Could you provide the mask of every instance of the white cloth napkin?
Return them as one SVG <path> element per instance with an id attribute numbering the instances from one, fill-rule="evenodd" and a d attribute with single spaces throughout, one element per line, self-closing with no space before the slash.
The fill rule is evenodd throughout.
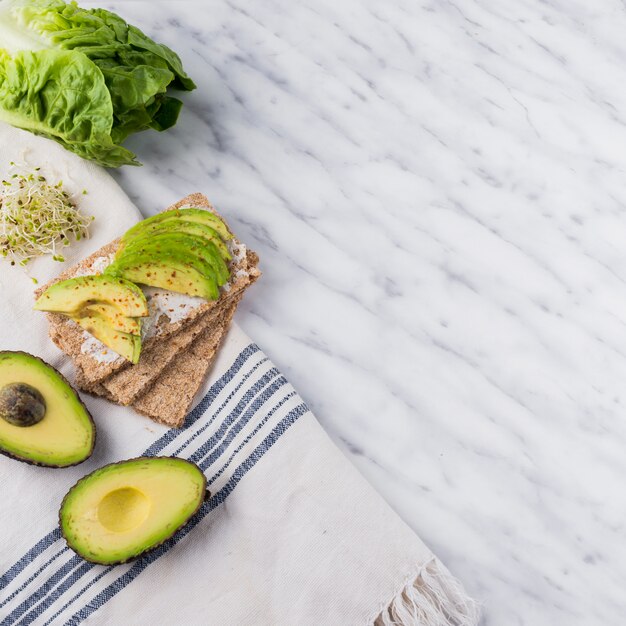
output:
<path id="1" fill-rule="evenodd" d="M 82 396 L 97 424 L 97 441 L 94 456 L 78 467 L 58 470 L 34 467 L 0 456 L 0 624 L 43 624 L 170 625 L 231 624 L 235 625 L 384 624 L 456 626 L 477 624 L 478 609 L 434 555 L 369 486 L 330 441 L 299 396 L 258 347 L 234 325 L 183 430 L 170 430 L 132 412 L 100 399 Z M 68 549 L 58 530 L 57 513 L 63 495 L 76 480 L 104 464 L 141 455 L 177 455 L 197 462 L 207 475 L 212 496 L 186 528 L 157 550 L 130 564 L 108 567 L 89 564 Z M 108 242 L 140 218 L 140 214 L 120 188 L 102 169 L 87 163 L 51 142 L 0 124 L 0 174 L 11 160 L 26 160 L 52 179 L 61 178 L 70 191 L 88 190 L 81 200 L 84 212 L 95 215 L 91 238 L 66 250 L 67 263 L 73 263 Z M 34 285 L 22 269 L 0 262 L 0 349 L 23 350 L 45 359 L 73 381 L 72 366 L 48 338 L 45 315 L 32 311 Z M 49 258 L 33 262 L 29 273 L 43 282 L 57 274 L 62 266 Z"/>

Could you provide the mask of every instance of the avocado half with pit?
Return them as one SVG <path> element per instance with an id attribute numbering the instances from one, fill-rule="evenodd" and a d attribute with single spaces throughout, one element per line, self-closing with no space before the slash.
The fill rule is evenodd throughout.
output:
<path id="1" fill-rule="evenodd" d="M 54 368 L 35 356 L 22 352 L 0 351 L 0 453 L 31 464 L 60 468 L 79 464 L 91 455 L 95 442 L 95 427 L 90 414 L 66 379 Z"/>
<path id="2" fill-rule="evenodd" d="M 86 560 L 107 565 L 127 562 L 160 545 L 183 527 L 198 510 L 208 495 L 205 475 L 196 465 L 183 459 L 172 457 L 141 457 L 104 466 L 78 481 L 65 496 L 60 509 L 60 529 L 70 548 Z"/>

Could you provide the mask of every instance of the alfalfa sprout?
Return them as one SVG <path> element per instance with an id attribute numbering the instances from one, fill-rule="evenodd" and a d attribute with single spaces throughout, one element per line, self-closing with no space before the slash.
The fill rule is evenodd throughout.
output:
<path id="1" fill-rule="evenodd" d="M 62 181 L 51 185 L 40 172 L 40 167 L 29 168 L 10 162 L 11 168 L 7 177 L 1 181 L 0 196 L 0 254 L 13 264 L 25 265 L 33 258 L 51 253 L 53 259 L 60 262 L 65 261 L 62 250 L 72 242 L 89 236 L 88 228 L 94 217 L 82 215 L 71 196 L 64 190 Z"/>

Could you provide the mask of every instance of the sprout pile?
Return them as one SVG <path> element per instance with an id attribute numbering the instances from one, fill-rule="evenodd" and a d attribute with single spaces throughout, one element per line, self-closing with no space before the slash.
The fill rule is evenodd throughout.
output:
<path id="1" fill-rule="evenodd" d="M 0 254 L 10 260 L 12 265 L 26 265 L 32 258 L 51 253 L 54 260 L 62 262 L 65 260 L 60 251 L 73 240 L 79 240 L 88 236 L 88 227 L 93 218 L 81 214 L 70 196 L 63 188 L 62 181 L 51 186 L 40 172 L 40 168 L 28 169 L 11 162 L 11 171 L 0 187 Z"/>

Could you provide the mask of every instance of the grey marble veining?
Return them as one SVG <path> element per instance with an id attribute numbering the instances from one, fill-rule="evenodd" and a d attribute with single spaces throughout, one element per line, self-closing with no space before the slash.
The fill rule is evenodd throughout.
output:
<path id="1" fill-rule="evenodd" d="M 496 626 L 618 625 L 626 622 L 626 39 L 626 9 L 623 2 L 458 0 L 250 2 L 229 0 L 222 2 L 122 2 L 106 4 L 179 52 L 199 88 L 187 96 L 178 127 L 164 134 L 146 133 L 128 143 L 146 165 L 117 171 L 116 178 L 147 215 L 196 189 L 205 192 L 261 256 L 264 277 L 244 301 L 236 319 L 290 378 L 335 441 L 394 508 L 484 604 L 485 624 Z"/>

